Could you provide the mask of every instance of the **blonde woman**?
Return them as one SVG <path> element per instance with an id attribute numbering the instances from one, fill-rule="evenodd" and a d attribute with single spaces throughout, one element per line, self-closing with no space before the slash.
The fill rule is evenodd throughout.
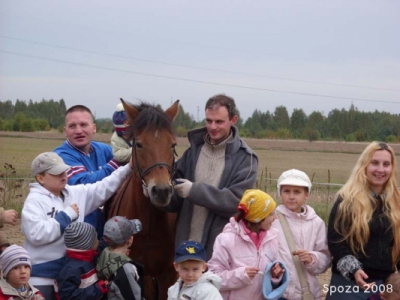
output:
<path id="1" fill-rule="evenodd" d="M 379 142 L 371 142 L 363 152 L 359 158 L 346 184 L 339 190 L 337 199 L 331 211 L 328 227 L 328 245 L 333 258 L 331 283 L 329 287 L 325 287 L 327 291 L 327 299 L 366 299 L 383 288 L 383 281 L 400 267 L 400 195 L 397 185 L 397 176 L 395 155 L 393 149 L 385 143 Z"/>

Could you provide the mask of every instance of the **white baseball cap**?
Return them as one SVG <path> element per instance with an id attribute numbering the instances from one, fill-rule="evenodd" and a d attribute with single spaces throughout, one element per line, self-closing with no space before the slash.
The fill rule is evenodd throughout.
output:
<path id="1" fill-rule="evenodd" d="M 308 189 L 309 194 L 311 191 L 312 184 L 307 174 L 302 171 L 296 169 L 292 169 L 282 173 L 278 180 L 277 187 L 279 195 L 280 195 L 281 186 L 285 185 L 307 187 Z"/>
<path id="2" fill-rule="evenodd" d="M 61 157 L 57 154 L 53 152 L 46 152 L 39 154 L 33 161 L 31 167 L 34 176 L 41 173 L 46 172 L 52 175 L 58 175 L 66 171 L 70 168 L 70 166 L 65 164 Z"/>

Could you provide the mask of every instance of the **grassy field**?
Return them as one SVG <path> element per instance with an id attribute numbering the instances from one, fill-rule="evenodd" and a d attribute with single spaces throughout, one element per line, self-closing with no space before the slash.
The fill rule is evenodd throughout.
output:
<path id="1" fill-rule="evenodd" d="M 269 193 L 279 202 L 276 192 L 276 180 L 283 171 L 293 168 L 302 170 L 309 175 L 313 183 L 313 188 L 309 202 L 323 219 L 327 220 L 330 208 L 334 200 L 334 196 L 340 185 L 346 181 L 359 155 L 368 143 L 320 142 L 264 140 L 246 139 L 246 143 L 255 151 L 259 158 L 257 187 Z M 10 164 L 15 174 L 5 176 L 25 179 L 18 181 L 16 195 L 12 196 L 12 188 L 17 180 L 0 181 L 0 185 L 3 189 L 0 194 L 1 205 L 6 207 L 11 205 L 19 209 L 28 191 L 28 183 L 33 181 L 30 168 L 32 161 L 40 152 L 51 151 L 65 140 L 63 134 L 56 132 L 24 133 L 0 132 L 0 173 L 8 173 L 4 164 Z M 177 152 L 180 156 L 188 146 L 187 138 L 178 138 Z M 96 139 L 103 142 L 109 143 L 111 134 L 96 134 Z M 395 151 L 400 154 L 400 145 L 394 144 Z M 13 199 L 7 201 L 5 193 Z"/>

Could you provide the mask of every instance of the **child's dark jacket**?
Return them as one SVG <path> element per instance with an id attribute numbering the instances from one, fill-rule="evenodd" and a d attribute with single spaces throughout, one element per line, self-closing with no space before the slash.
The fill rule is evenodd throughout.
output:
<path id="1" fill-rule="evenodd" d="M 62 269 L 56 279 L 58 286 L 58 290 L 59 298 L 63 300 L 75 300 L 79 299 L 90 300 L 95 300 L 99 299 L 108 291 L 104 281 L 99 281 L 97 276 L 94 262 L 94 258 L 97 254 L 97 252 L 93 250 L 78 250 L 68 249 L 64 267 Z"/>
<path id="2" fill-rule="evenodd" d="M 132 260 L 127 256 L 110 252 L 108 248 L 105 248 L 98 260 L 97 266 L 98 276 L 101 279 L 110 281 L 110 289 L 108 293 L 108 298 L 114 298 L 109 294 L 119 294 L 123 299 L 136 300 L 141 300 L 143 295 L 142 284 L 143 275 L 142 272 L 143 270 L 140 265 L 134 264 Z"/>

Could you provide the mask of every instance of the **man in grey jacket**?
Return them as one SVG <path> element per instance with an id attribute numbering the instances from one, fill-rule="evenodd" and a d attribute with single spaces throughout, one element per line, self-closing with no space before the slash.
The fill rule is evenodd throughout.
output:
<path id="1" fill-rule="evenodd" d="M 216 236 L 221 232 L 231 216 L 237 212 L 237 207 L 243 194 L 247 189 L 254 188 L 257 175 L 258 159 L 256 155 L 239 136 L 238 130 L 234 125 L 238 119 L 236 106 L 233 98 L 219 93 L 208 100 L 205 107 L 206 121 L 206 127 L 189 131 L 188 136 L 190 146 L 177 163 L 175 191 L 170 203 L 166 210 L 178 213 L 176 240 L 176 245 L 186 240 L 195 240 L 205 245 L 207 260 L 211 257 Z"/>

